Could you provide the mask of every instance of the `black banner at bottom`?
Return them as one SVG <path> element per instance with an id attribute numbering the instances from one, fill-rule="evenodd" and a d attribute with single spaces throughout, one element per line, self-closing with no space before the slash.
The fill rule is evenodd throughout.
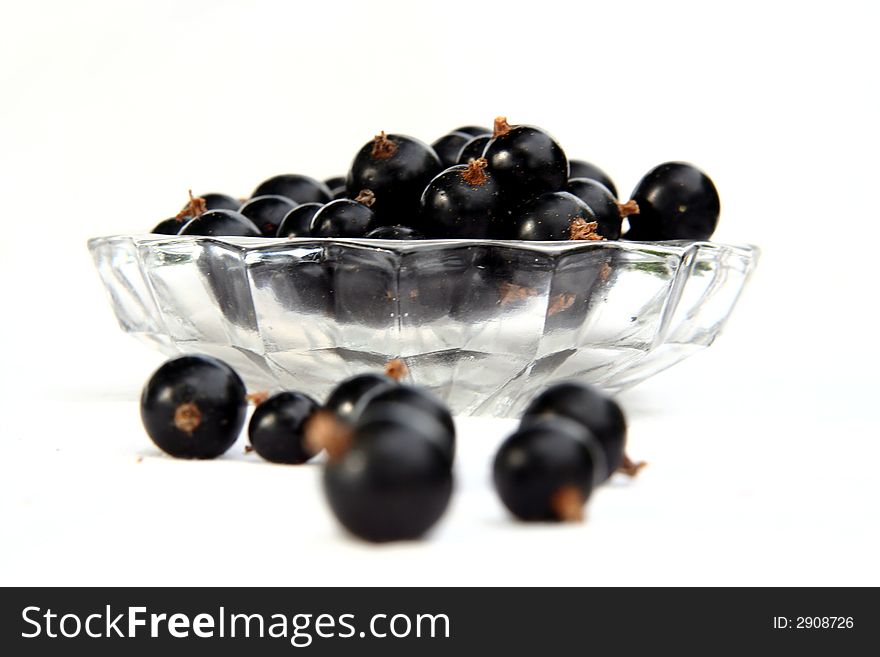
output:
<path id="1" fill-rule="evenodd" d="M 278 655 L 303 653 L 315 655 L 371 654 L 394 655 L 448 655 L 461 650 L 487 650 L 504 656 L 566 653 L 595 654 L 597 650 L 612 649 L 619 655 L 647 651 L 665 655 L 746 653 L 772 651 L 776 654 L 860 654 L 878 642 L 878 606 L 873 589 L 804 588 L 794 589 L 627 588 L 623 589 L 463 588 L 218 588 L 180 589 L 158 588 L 24 588 L 2 590 L 0 646 L 6 654 L 60 654 L 84 649 L 90 655 L 192 655 L 194 650 L 219 654 Z"/>

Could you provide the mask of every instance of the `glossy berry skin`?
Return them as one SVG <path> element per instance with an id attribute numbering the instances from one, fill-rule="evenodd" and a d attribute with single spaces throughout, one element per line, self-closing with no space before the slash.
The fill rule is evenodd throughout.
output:
<path id="1" fill-rule="evenodd" d="M 303 394 L 295 392 L 281 392 L 271 397 L 257 406 L 248 425 L 248 434 L 250 443 L 256 453 L 265 460 L 275 463 L 294 464 L 304 463 L 313 456 L 304 443 L 304 430 L 308 421 L 319 407 L 313 399 Z"/>
<path id="2" fill-rule="evenodd" d="M 376 218 L 372 209 L 355 200 L 345 199 L 340 199 L 329 202 L 325 205 L 313 216 L 310 227 L 311 235 L 315 237 L 346 237 L 353 238 L 362 237 L 377 226 Z"/>
<path id="3" fill-rule="evenodd" d="M 553 192 L 543 194 L 523 206 L 515 215 L 509 226 L 504 228 L 510 239 L 521 240 L 566 240 L 571 239 L 573 223 L 578 220 L 593 222 L 597 220 L 591 209 L 581 200 L 567 192 Z"/>
<path id="4" fill-rule="evenodd" d="M 140 402 L 140 411 L 143 424 L 152 441 L 162 450 L 175 457 L 208 459 L 216 457 L 227 451 L 237 439 L 244 423 L 246 409 L 245 386 L 237 374 L 225 363 L 207 356 L 189 355 L 167 361 L 153 374 L 143 390 Z"/>
<path id="5" fill-rule="evenodd" d="M 578 197 L 592 210 L 598 224 L 597 233 L 608 240 L 616 240 L 620 239 L 622 223 L 622 219 L 617 200 L 607 187 L 593 179 L 579 178 L 571 178 L 566 185 L 566 191 Z"/>
<path id="6" fill-rule="evenodd" d="M 627 429 L 625 417 L 619 405 L 612 399 L 591 386 L 574 382 L 564 382 L 550 387 L 533 399 L 523 414 L 521 426 L 525 427 L 549 417 L 563 417 L 573 420 L 589 430 L 602 447 L 608 468 L 607 477 L 620 467 L 623 460 Z"/>
<path id="7" fill-rule="evenodd" d="M 632 199 L 636 201 L 640 210 L 639 214 L 629 217 L 630 228 L 626 235 L 626 239 L 646 241 L 663 240 L 708 240 L 716 228 L 720 212 L 720 200 L 712 180 L 704 173 L 690 164 L 678 162 L 669 162 L 656 167 L 643 177 L 632 193 Z"/>
<path id="8" fill-rule="evenodd" d="M 421 198 L 418 228 L 429 238 L 456 238 L 479 239 L 491 237 L 496 229 L 502 198 L 501 190 L 493 174 L 485 169 L 485 160 L 474 160 L 471 164 L 453 166 L 436 176 L 425 189 Z"/>
<path id="9" fill-rule="evenodd" d="M 600 168 L 592 164 L 582 160 L 574 160 L 569 160 L 569 179 L 583 178 L 597 181 L 606 187 L 616 199 L 618 196 L 617 188 L 611 178 Z"/>
<path id="10" fill-rule="evenodd" d="M 407 226 L 395 225 L 393 226 L 383 226 L 373 229 L 364 236 L 365 238 L 376 239 L 411 240 L 424 239 L 424 235 L 416 230 Z"/>
<path id="11" fill-rule="evenodd" d="M 340 383 L 329 395 L 323 407 L 324 409 L 333 413 L 337 419 L 350 423 L 354 422 L 362 407 L 362 402 L 368 397 L 398 386 L 397 381 L 385 375 L 369 373 L 352 377 Z"/>
<path id="12" fill-rule="evenodd" d="M 345 186 L 345 176 L 336 176 L 323 180 L 324 184 L 330 189 L 333 190 Z"/>
<path id="13" fill-rule="evenodd" d="M 443 136 L 431 144 L 432 147 L 439 157 L 443 167 L 450 167 L 458 162 L 458 156 L 465 144 L 472 139 L 472 135 L 461 132 L 454 132 Z"/>
<path id="14" fill-rule="evenodd" d="M 185 223 L 175 217 L 170 218 L 162 221 L 153 228 L 149 233 L 158 234 L 177 235 Z"/>
<path id="15" fill-rule="evenodd" d="M 561 147 L 547 132 L 532 126 L 512 126 L 504 133 L 492 138 L 487 145 L 483 156 L 488 160 L 488 168 L 495 176 L 507 196 L 518 199 L 526 199 L 543 193 L 563 190 L 569 175 L 569 170 L 567 158 Z"/>
<path id="16" fill-rule="evenodd" d="M 244 215 L 231 210 L 211 210 L 192 219 L 183 225 L 178 234 L 182 235 L 227 236 L 259 237 L 262 235 L 258 227 Z"/>
<path id="17" fill-rule="evenodd" d="M 371 424 L 357 429 L 351 448 L 337 459 L 331 460 L 324 469 L 323 483 L 325 495 L 333 514 L 349 532 L 367 541 L 380 542 L 417 539 L 426 533 L 440 518 L 448 506 L 453 486 L 451 468 L 441 451 L 413 429 L 401 424 Z"/>
<path id="18" fill-rule="evenodd" d="M 306 203 L 294 207 L 288 211 L 279 224 L 275 236 L 280 237 L 307 237 L 311 236 L 310 228 L 312 220 L 315 215 L 323 206 L 323 204 L 317 203 Z"/>
<path id="19" fill-rule="evenodd" d="M 486 135 L 491 136 L 492 130 L 488 128 L 479 126 L 464 126 L 456 128 L 453 132 L 458 132 L 467 134 L 473 137 Z"/>
<path id="20" fill-rule="evenodd" d="M 417 213 L 420 196 L 425 187 L 442 168 L 440 159 L 431 147 L 417 139 L 403 135 L 386 135 L 382 134 L 363 146 L 354 158 L 346 179 L 346 188 L 351 199 L 356 197 L 362 189 L 370 189 L 375 195 L 375 203 L 372 207 L 378 219 L 377 225 L 391 225 L 401 223 Z"/>
<path id="21" fill-rule="evenodd" d="M 298 204 L 286 197 L 275 195 L 267 195 L 253 198 L 240 207 L 239 212 L 250 219 L 260 230 L 264 237 L 275 237 L 282 219 Z"/>
<path id="22" fill-rule="evenodd" d="M 448 456 L 451 461 L 454 456 L 456 435 L 455 425 L 450 411 L 442 401 L 425 389 L 408 385 L 399 385 L 394 387 L 383 389 L 367 395 L 361 402 L 361 406 L 357 418 L 357 426 L 370 422 L 394 417 L 405 423 L 409 414 L 423 413 L 430 417 L 436 426 L 430 432 L 434 441 Z"/>
<path id="23" fill-rule="evenodd" d="M 250 196 L 255 197 L 269 195 L 281 195 L 299 204 L 315 202 L 325 203 L 331 200 L 332 194 L 326 184 L 308 176 L 296 174 L 282 174 L 268 179 L 261 183 Z"/>
<path id="24" fill-rule="evenodd" d="M 458 164 L 467 164 L 472 159 L 477 159 L 482 157 L 486 146 L 491 139 L 491 135 L 482 135 L 473 138 L 465 144 L 459 153 L 457 159 Z"/>
<path id="25" fill-rule="evenodd" d="M 582 509 L 605 469 L 601 450 L 584 427 L 564 418 L 542 419 L 520 429 L 504 441 L 496 454 L 493 465 L 493 479 L 495 488 L 503 503 L 514 516 L 524 521 L 555 521 L 580 519 Z"/>
<path id="26" fill-rule="evenodd" d="M 378 432 L 395 427 L 404 427 L 413 435 L 432 444 L 441 451 L 447 463 L 451 468 L 454 458 L 455 450 L 455 436 L 437 418 L 434 414 L 420 407 L 394 402 L 369 404 L 363 410 L 355 424 L 354 439 L 356 440 L 360 432 L 367 427 L 372 431 Z"/>

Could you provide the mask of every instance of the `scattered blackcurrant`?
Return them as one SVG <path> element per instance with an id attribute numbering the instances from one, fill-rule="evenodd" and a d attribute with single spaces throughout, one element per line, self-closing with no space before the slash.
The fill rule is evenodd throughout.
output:
<path id="1" fill-rule="evenodd" d="M 147 433 L 158 447 L 172 456 L 188 458 L 213 458 L 226 452 L 237 438 L 244 422 L 246 407 L 246 392 L 242 380 L 227 364 L 210 357 L 191 354 L 167 361 L 151 377 L 143 391 L 140 402 L 141 417 Z"/>
<path id="2" fill-rule="evenodd" d="M 601 448 L 585 427 L 569 419 L 556 417 L 540 420 L 523 427 L 506 439 L 497 452 L 493 467 L 494 485 L 504 505 L 518 518 L 528 521 L 577 521 L 583 519 L 583 509 L 594 487 L 600 483 L 606 468 Z"/>
<path id="3" fill-rule="evenodd" d="M 314 455 L 308 448 L 305 441 L 305 427 L 318 408 L 318 404 L 308 396 L 295 392 L 281 392 L 260 403 L 255 409 L 248 426 L 248 433 L 250 444 L 259 456 L 271 462 L 293 464 L 304 463 Z"/>

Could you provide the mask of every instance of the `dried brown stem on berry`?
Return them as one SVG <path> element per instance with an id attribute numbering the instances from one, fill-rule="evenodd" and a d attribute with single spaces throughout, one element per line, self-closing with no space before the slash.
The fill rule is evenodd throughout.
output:
<path id="1" fill-rule="evenodd" d="M 574 240 L 604 240 L 604 237 L 597 233 L 598 222 L 588 222 L 582 218 L 578 217 L 573 220 L 569 226 L 569 239 Z"/>
<path id="2" fill-rule="evenodd" d="M 244 454 L 249 454 L 255 451 L 253 446 L 247 443 L 244 447 Z"/>
<path id="3" fill-rule="evenodd" d="M 188 190 L 189 200 L 185 207 L 175 216 L 176 220 L 181 222 L 185 219 L 189 219 L 194 218 L 208 211 L 205 199 L 201 197 L 194 197 L 191 190 Z"/>
<path id="4" fill-rule="evenodd" d="M 630 200 L 625 203 L 621 204 L 618 203 L 618 208 L 621 218 L 625 218 L 631 215 L 639 214 L 640 210 L 638 205 L 635 200 Z"/>
<path id="5" fill-rule="evenodd" d="M 245 396 L 247 401 L 255 406 L 258 406 L 267 400 L 270 396 L 268 391 L 258 391 L 253 393 L 249 393 Z"/>
<path id="6" fill-rule="evenodd" d="M 368 207 L 372 207 L 375 202 L 375 194 L 371 190 L 367 189 L 362 189 L 354 200 L 359 203 Z"/>
<path id="7" fill-rule="evenodd" d="M 618 469 L 618 471 L 630 477 L 635 477 L 642 469 L 648 465 L 645 461 L 640 461 L 636 462 L 632 460 L 625 454 L 624 454 L 622 462 Z"/>
<path id="8" fill-rule="evenodd" d="M 340 421 L 332 411 L 324 410 L 319 410 L 310 417 L 305 426 L 304 435 L 304 443 L 307 450 L 313 454 L 317 454 L 323 450 L 327 452 L 329 459 L 334 460 L 342 456 L 348 449 L 352 440 L 352 428 L 344 422 Z"/>
<path id="9" fill-rule="evenodd" d="M 173 423 L 178 430 L 190 435 L 197 429 L 201 422 L 202 415 L 197 405 L 191 402 L 186 402 L 176 407 Z"/>
<path id="10" fill-rule="evenodd" d="M 468 184 L 472 186 L 479 186 L 485 183 L 488 177 L 484 170 L 488 163 L 486 159 L 482 158 L 470 159 L 468 163 L 468 168 L 461 173 L 462 179 Z"/>
<path id="11" fill-rule="evenodd" d="M 573 485 L 568 485 L 561 488 L 556 491 L 551 498 L 551 508 L 558 519 L 565 522 L 581 522 L 584 518 L 584 508 L 586 501 L 579 489 Z"/>
<path id="12" fill-rule="evenodd" d="M 399 381 L 408 374 L 408 368 L 404 361 L 400 359 L 393 359 L 387 363 L 384 369 L 384 374 L 390 378 Z"/>
<path id="13" fill-rule="evenodd" d="M 500 116 L 495 118 L 493 128 L 493 138 L 501 136 L 507 134 L 511 129 L 511 125 L 507 121 L 507 117 Z"/>
<path id="14" fill-rule="evenodd" d="M 371 157 L 375 159 L 386 159 L 392 156 L 397 152 L 398 148 L 397 144 L 393 140 L 389 139 L 384 131 L 381 131 L 379 135 L 375 136 L 371 152 Z"/>

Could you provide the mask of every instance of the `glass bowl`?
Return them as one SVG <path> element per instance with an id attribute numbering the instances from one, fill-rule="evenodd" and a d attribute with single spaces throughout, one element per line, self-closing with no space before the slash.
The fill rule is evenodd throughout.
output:
<path id="1" fill-rule="evenodd" d="M 296 389 L 322 400 L 333 386 L 348 376 L 381 368 L 392 358 L 402 358 L 408 367 L 407 381 L 427 387 L 446 401 L 457 415 L 515 416 L 539 390 L 558 380 L 579 379 L 613 392 L 630 387 L 711 344 L 719 334 L 758 259 L 758 248 L 703 242 L 635 242 L 615 241 L 521 242 L 478 240 L 393 241 L 389 240 L 224 238 L 143 235 L 94 238 L 88 245 L 122 329 L 170 355 L 195 352 L 213 355 L 234 366 L 252 390 Z"/>

